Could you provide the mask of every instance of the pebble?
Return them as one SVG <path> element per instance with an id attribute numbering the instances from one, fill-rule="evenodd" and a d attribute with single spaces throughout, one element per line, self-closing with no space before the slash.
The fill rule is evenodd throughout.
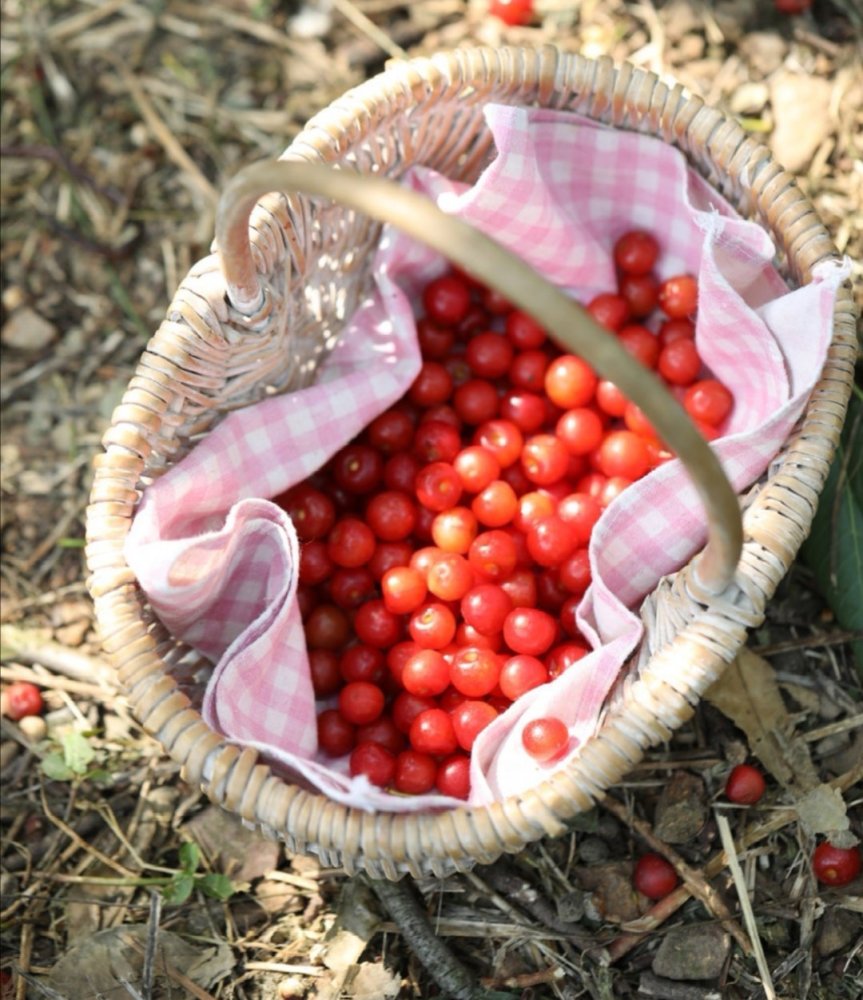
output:
<path id="1" fill-rule="evenodd" d="M 721 973 L 731 946 L 730 935 L 717 925 L 707 924 L 693 924 L 673 928 L 666 933 L 653 960 L 652 969 L 655 974 L 674 980 L 708 980 L 717 978 Z"/>
<path id="2" fill-rule="evenodd" d="M 732 95 L 730 101 L 730 110 L 736 115 L 754 115 L 760 113 L 764 108 L 769 98 L 769 90 L 766 84 L 758 82 L 745 82 Z"/>
<path id="3" fill-rule="evenodd" d="M 657 837 L 671 844 L 684 844 L 694 839 L 705 823 L 707 817 L 706 796 L 704 783 L 700 777 L 685 771 L 678 771 L 671 775 L 661 794 L 657 803 L 654 821 L 654 831 Z"/>
<path id="4" fill-rule="evenodd" d="M 0 340 L 5 346 L 25 351 L 36 352 L 43 350 L 55 340 L 58 334 L 57 327 L 43 317 L 30 307 L 22 307 L 11 314 L 0 331 Z"/>
<path id="5" fill-rule="evenodd" d="M 18 721 L 18 726 L 21 732 L 27 739 L 30 743 L 36 743 L 45 738 L 47 734 L 48 728 L 45 719 L 41 716 L 33 715 L 35 716 L 25 716 Z"/>

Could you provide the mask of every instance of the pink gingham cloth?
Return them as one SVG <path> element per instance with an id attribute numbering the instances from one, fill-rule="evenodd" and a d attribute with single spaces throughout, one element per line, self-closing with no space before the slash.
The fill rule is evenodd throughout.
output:
<path id="1" fill-rule="evenodd" d="M 440 256 L 387 228 L 374 261 L 375 292 L 355 314 L 313 386 L 230 414 L 185 459 L 146 489 L 128 537 L 125 556 L 165 626 L 216 663 L 202 705 L 207 722 L 235 744 L 255 747 L 277 767 L 346 804 L 373 810 L 409 811 L 463 804 L 441 795 L 394 796 L 348 774 L 346 760 L 332 760 L 317 752 L 316 711 L 296 594 L 299 545 L 289 517 L 268 499 L 306 478 L 408 389 L 420 366 L 412 306 L 425 282 L 447 268 Z M 569 114 L 492 105 L 485 110 L 498 155 L 471 189 L 424 168 L 412 169 L 403 182 L 492 236 L 582 302 L 616 285 L 611 248 L 618 235 L 632 228 L 650 229 L 663 247 L 659 278 L 690 271 L 700 279 L 697 343 L 705 363 L 735 394 L 736 404 L 723 437 L 714 444 L 732 484 L 741 491 L 760 476 L 798 418 L 825 359 L 837 286 L 848 274 L 848 266 L 824 266 L 809 285 L 790 292 L 772 265 L 774 247 L 763 229 L 742 219 L 668 146 L 655 139 L 608 129 Z M 673 460 L 634 485 L 606 510 L 594 531 L 590 547 L 593 582 L 579 607 L 579 623 L 593 651 L 553 682 L 529 692 L 481 733 L 472 756 L 472 805 L 525 791 L 547 772 L 520 747 L 523 723 L 546 714 L 561 716 L 570 728 L 572 755 L 590 737 L 608 689 L 643 634 L 634 609 L 661 577 L 679 568 L 705 543 L 704 510 L 680 463 Z"/>

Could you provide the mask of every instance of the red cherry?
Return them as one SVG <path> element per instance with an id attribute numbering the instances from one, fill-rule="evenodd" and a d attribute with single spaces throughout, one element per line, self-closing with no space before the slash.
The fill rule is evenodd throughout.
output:
<path id="1" fill-rule="evenodd" d="M 319 698 L 324 698 L 334 694 L 339 690 L 342 684 L 342 677 L 339 667 L 339 655 L 332 650 L 320 649 L 313 649 L 308 651 L 309 670 L 315 695 Z"/>
<path id="2" fill-rule="evenodd" d="M 569 733 L 567 727 L 559 718 L 547 717 L 533 720 L 526 724 L 522 732 L 522 743 L 527 753 L 538 762 L 545 763 L 552 761 L 563 755 L 569 743 Z"/>
<path id="3" fill-rule="evenodd" d="M 824 841 L 815 848 L 812 859 L 813 870 L 819 882 L 832 887 L 841 887 L 848 884 L 857 878 L 861 870 L 861 851 L 859 846 L 848 848 L 838 848 L 828 842 Z"/>
<path id="4" fill-rule="evenodd" d="M 812 4 L 812 0 L 774 0 L 774 4 L 777 11 L 784 14 L 795 15 L 803 13 L 810 8 Z"/>
<path id="5" fill-rule="evenodd" d="M 596 375 L 587 363 L 574 355 L 563 355 L 554 360 L 547 369 L 545 379 L 545 390 L 552 402 L 564 409 L 587 406 L 593 396 L 597 382 Z"/>
<path id="6" fill-rule="evenodd" d="M 39 687 L 29 682 L 20 681 L 11 683 L 2 694 L 2 714 L 15 721 L 25 717 L 40 715 L 44 706 L 42 697 Z"/>
<path id="7" fill-rule="evenodd" d="M 633 874 L 633 883 L 636 889 L 650 899 L 657 900 L 665 897 L 675 889 L 679 881 L 676 871 L 666 859 L 655 853 L 647 853 L 639 858 Z"/>
<path id="8" fill-rule="evenodd" d="M 691 316 L 695 313 L 697 306 L 698 287 L 696 279 L 689 275 L 677 275 L 666 280 L 659 286 L 658 295 L 658 305 L 671 318 L 686 318 Z"/>
<path id="9" fill-rule="evenodd" d="M 343 756 L 351 751 L 355 743 L 356 727 L 345 719 L 337 709 L 329 709 L 320 713 L 317 720 L 318 736 L 318 741 L 321 751 L 333 757 Z"/>
<path id="10" fill-rule="evenodd" d="M 456 753 L 444 759 L 439 765 L 435 780 L 435 785 L 441 794 L 465 800 L 469 797 L 470 789 L 470 758 L 466 754 Z"/>
<path id="11" fill-rule="evenodd" d="M 377 685 L 363 681 L 355 681 L 346 685 L 339 694 L 338 709 L 343 718 L 348 722 L 354 725 L 365 725 L 374 721 L 380 716 L 383 710 L 385 700 L 383 692 Z"/>
<path id="12" fill-rule="evenodd" d="M 533 0 L 490 0 L 488 9 L 490 14 L 510 26 L 519 26 L 528 24 L 532 20 L 534 7 Z"/>
<path id="13" fill-rule="evenodd" d="M 629 274 L 642 275 L 649 273 L 655 265 L 659 254 L 659 245 L 654 235 L 642 230 L 633 230 L 625 233 L 615 242 L 613 254 L 616 265 L 621 270 Z"/>
<path id="14" fill-rule="evenodd" d="M 406 614 L 415 610 L 425 601 L 427 594 L 427 584 L 422 574 L 415 569 L 403 566 L 391 569 L 384 575 L 381 581 L 381 589 L 385 608 L 394 614 Z"/>
<path id="15" fill-rule="evenodd" d="M 693 419 L 718 427 L 728 415 L 733 405 L 733 396 L 726 386 L 716 379 L 703 379 L 691 385 L 686 391 L 683 402 L 686 410 Z"/>
<path id="16" fill-rule="evenodd" d="M 765 793 L 766 785 L 764 777 L 758 769 L 749 764 L 740 764 L 733 768 L 728 777 L 725 787 L 725 795 L 732 803 L 751 805 L 757 803 Z"/>
<path id="17" fill-rule="evenodd" d="M 450 665 L 439 651 L 428 649 L 420 649 L 405 662 L 400 677 L 402 687 L 411 694 L 427 697 L 433 697 L 443 693 L 450 685 Z"/>
<path id="18" fill-rule="evenodd" d="M 550 614 L 535 608 L 516 608 L 505 618 L 503 631 L 505 642 L 513 652 L 537 656 L 546 652 L 553 643 L 557 630 L 555 620 Z"/>
<path id="19" fill-rule="evenodd" d="M 364 742 L 358 744 L 351 753 L 349 763 L 350 775 L 355 776 L 362 774 L 374 785 L 384 787 L 390 785 L 394 778 L 396 766 L 396 758 L 392 751 L 378 743 L 370 742 Z"/>
<path id="20" fill-rule="evenodd" d="M 380 649 L 363 644 L 359 644 L 350 647 L 343 652 L 338 664 L 339 675 L 345 682 L 365 681 L 379 686 L 383 682 L 386 672 L 386 667 L 384 654 Z"/>
<path id="21" fill-rule="evenodd" d="M 470 306 L 470 287 L 460 275 L 448 274 L 431 281 L 424 290 L 422 298 L 425 311 L 433 321 L 444 326 L 455 326 L 465 317 Z"/>
<path id="22" fill-rule="evenodd" d="M 498 683 L 501 663 L 497 653 L 491 650 L 478 647 L 467 647 L 456 654 L 450 666 L 450 681 L 455 689 L 470 698 L 476 699 L 484 697 L 492 692 Z"/>
<path id="23" fill-rule="evenodd" d="M 596 322 L 610 330 L 615 331 L 621 328 L 630 317 L 630 308 L 625 298 L 621 295 L 610 293 L 601 293 L 589 302 L 586 308 Z"/>
<path id="24" fill-rule="evenodd" d="M 462 749 L 470 751 L 479 733 L 498 716 L 497 710 L 486 701 L 474 700 L 465 700 L 456 708 L 451 713 L 453 728 L 459 745 Z"/>
<path id="25" fill-rule="evenodd" d="M 407 794 L 423 794 L 431 791 L 435 784 L 437 773 L 437 766 L 432 756 L 413 750 L 405 750 L 397 756 L 393 781 L 393 786 L 397 791 Z"/>
<path id="26" fill-rule="evenodd" d="M 445 756 L 455 752 L 459 745 L 450 715 L 442 709 L 435 707 L 421 712 L 414 718 L 409 731 L 409 742 L 414 750 L 436 756 Z"/>
<path id="27" fill-rule="evenodd" d="M 549 679 L 549 674 L 547 668 L 540 660 L 533 656 L 521 654 L 511 657 L 506 661 L 501 669 L 499 681 L 500 689 L 506 697 L 513 701 L 529 690 L 546 683 Z"/>

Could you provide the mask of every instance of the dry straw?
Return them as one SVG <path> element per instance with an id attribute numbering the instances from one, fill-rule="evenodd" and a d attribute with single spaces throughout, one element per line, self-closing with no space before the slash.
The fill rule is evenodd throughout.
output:
<path id="1" fill-rule="evenodd" d="M 232 188 L 222 216 L 229 284 L 217 256 L 204 259 L 186 277 L 141 360 L 104 438 L 105 451 L 98 456 L 87 521 L 89 582 L 105 647 L 136 716 L 214 801 L 297 850 L 317 853 L 325 863 L 395 879 L 405 872 L 443 874 L 517 850 L 542 836 L 562 834 L 567 822 L 626 774 L 648 747 L 668 737 L 737 654 L 806 536 L 845 416 L 856 354 L 855 311 L 849 287 L 840 288 L 826 366 L 798 426 L 764 480 L 745 505 L 741 553 L 721 480 L 707 481 L 697 456 L 689 465 L 711 510 L 710 548 L 651 594 L 642 609 L 647 636 L 609 698 L 594 736 L 578 757 L 529 792 L 485 807 L 430 814 L 372 814 L 345 807 L 276 775 L 252 750 L 235 747 L 204 723 L 198 711 L 209 664 L 171 636 L 154 615 L 124 559 L 123 546 L 143 487 L 177 462 L 229 411 L 307 384 L 363 293 L 381 225 L 359 210 L 361 194 L 350 207 L 283 188 L 258 200 L 245 227 L 246 202 Z M 469 49 L 391 65 L 386 72 L 350 92 L 310 121 L 283 158 L 396 180 L 416 163 L 471 183 L 489 159 L 492 143 L 481 112 L 487 101 L 569 110 L 619 128 L 656 136 L 676 147 L 743 215 L 759 221 L 771 234 L 780 252 L 782 270 L 793 285 L 807 283 L 818 263 L 839 258 L 827 232 L 792 177 L 731 118 L 643 70 L 544 48 Z M 321 175 L 293 171 L 291 185 L 309 186 Z M 732 582 L 716 593 L 736 561 Z M 256 180 L 272 184 L 267 170 Z"/>

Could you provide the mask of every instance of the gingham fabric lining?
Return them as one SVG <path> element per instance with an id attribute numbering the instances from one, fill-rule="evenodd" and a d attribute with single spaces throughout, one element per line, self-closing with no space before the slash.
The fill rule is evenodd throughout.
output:
<path id="1" fill-rule="evenodd" d="M 272 762 L 344 803 L 372 810 L 418 810 L 457 804 L 444 796 L 396 797 L 348 776 L 346 760 L 333 761 L 316 752 L 316 713 L 295 591 L 299 544 L 288 516 L 267 500 L 307 477 L 407 390 L 420 365 L 411 305 L 424 283 L 447 267 L 437 255 L 397 233 L 385 230 L 374 263 L 375 294 L 356 313 L 313 387 L 233 412 L 182 461 L 146 490 L 128 538 L 126 556 L 150 602 L 172 633 L 195 646 L 216 663 L 203 703 L 204 718 L 234 743 L 257 747 Z M 403 181 L 483 230 L 582 301 L 616 285 L 610 250 L 617 236 L 634 227 L 651 229 L 664 247 L 659 278 L 688 270 L 700 279 L 697 346 L 713 373 L 733 388 L 737 402 L 724 437 L 714 445 L 734 486 L 741 491 L 763 472 L 801 412 L 826 354 L 836 288 L 847 275 L 847 267 L 824 267 L 806 287 L 790 292 L 772 265 L 773 245 L 762 228 L 740 219 L 672 148 L 653 138 L 612 130 L 565 113 L 490 105 L 485 112 L 499 155 L 471 189 L 418 166 Z M 471 803 L 477 805 L 530 788 L 545 772 L 521 748 L 520 731 L 525 721 L 552 712 L 569 723 L 574 754 L 592 733 L 601 705 L 622 664 L 641 638 L 641 623 L 631 610 L 661 577 L 676 570 L 702 546 L 706 535 L 702 508 L 684 470 L 677 461 L 662 466 L 614 501 L 595 528 L 590 551 L 594 581 L 579 608 L 579 622 L 594 650 L 561 678 L 524 696 L 480 735 L 473 752 Z"/>

